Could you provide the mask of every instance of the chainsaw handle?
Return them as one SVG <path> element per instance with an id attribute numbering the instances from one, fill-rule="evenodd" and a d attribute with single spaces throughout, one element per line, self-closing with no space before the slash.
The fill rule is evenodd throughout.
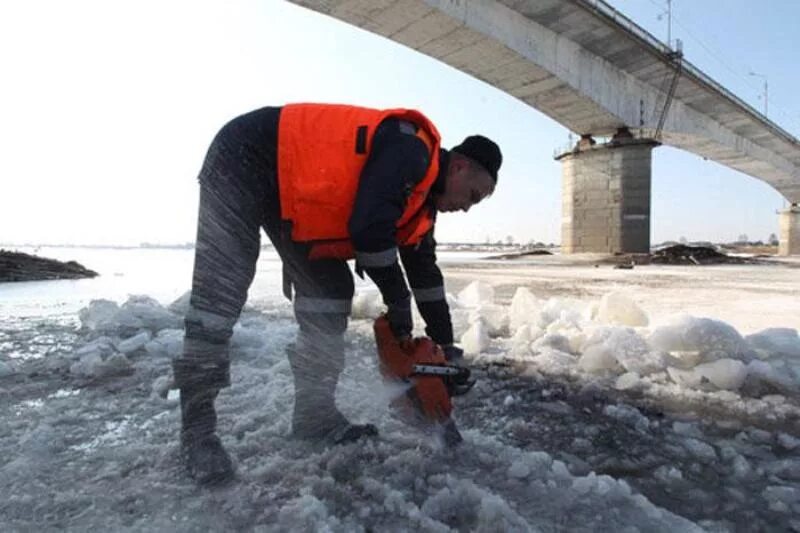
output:
<path id="1" fill-rule="evenodd" d="M 403 351 L 410 356 L 413 355 L 414 349 L 415 351 L 416 344 L 415 340 L 409 335 L 397 339 L 398 344 Z"/>

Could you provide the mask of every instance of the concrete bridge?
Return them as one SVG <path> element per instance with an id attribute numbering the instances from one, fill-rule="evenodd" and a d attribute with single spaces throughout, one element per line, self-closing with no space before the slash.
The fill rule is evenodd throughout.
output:
<path id="1" fill-rule="evenodd" d="M 588 252 L 648 252 L 650 244 L 651 150 L 660 144 L 671 145 L 717 162 L 769 183 L 787 199 L 792 207 L 780 213 L 780 254 L 800 254 L 800 142 L 682 58 L 680 51 L 673 50 L 601 0 L 291 0 L 297 3 L 393 40 L 446 63 L 520 99 L 581 136 L 575 147 L 556 157 L 562 162 L 562 249 L 565 253 Z"/>

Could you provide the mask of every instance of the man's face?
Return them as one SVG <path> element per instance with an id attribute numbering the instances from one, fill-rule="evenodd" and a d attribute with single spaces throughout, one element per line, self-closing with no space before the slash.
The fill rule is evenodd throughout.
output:
<path id="1" fill-rule="evenodd" d="M 468 211 L 471 207 L 490 195 L 494 189 L 494 182 L 488 172 L 464 159 L 459 158 L 451 160 L 447 173 L 444 193 L 435 199 L 436 210 L 440 212 Z"/>

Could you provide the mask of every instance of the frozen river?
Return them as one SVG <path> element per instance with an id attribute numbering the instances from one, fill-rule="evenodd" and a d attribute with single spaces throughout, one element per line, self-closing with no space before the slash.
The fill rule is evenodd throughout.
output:
<path id="1" fill-rule="evenodd" d="M 632 270 L 616 270 L 587 258 L 566 262 L 557 256 L 521 261 L 485 261 L 476 253 L 441 252 L 456 331 L 480 380 L 474 390 L 456 401 L 456 416 L 466 440 L 456 452 L 440 449 L 432 437 L 411 431 L 388 415 L 388 396 L 376 368 L 370 318 L 380 309 L 373 287 L 358 280 L 347 367 L 337 394 L 343 411 L 356 419 L 378 424 L 380 438 L 323 450 L 289 438 L 292 385 L 283 349 L 295 333 L 290 304 L 281 297 L 278 257 L 263 251 L 247 307 L 233 337 L 233 384 L 219 399 L 221 437 L 238 464 L 238 478 L 233 485 L 212 491 L 198 489 L 184 476 L 177 459 L 178 410 L 174 392 L 169 392 L 169 360 L 180 348 L 180 305 L 164 308 L 189 290 L 192 251 L 42 248 L 39 255 L 80 262 L 102 275 L 92 280 L 0 284 L 0 450 L 0 526 L 1 530 L 266 531 L 800 531 L 800 263 L 788 260 L 767 265 L 693 267 L 639 266 Z"/>

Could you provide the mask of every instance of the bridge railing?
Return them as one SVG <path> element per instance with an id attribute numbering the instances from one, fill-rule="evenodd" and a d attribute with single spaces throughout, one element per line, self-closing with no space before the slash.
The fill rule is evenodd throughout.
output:
<path id="1" fill-rule="evenodd" d="M 609 18 L 654 48 L 666 57 L 674 52 L 669 46 L 638 25 L 625 15 L 603 0 L 575 0 Z M 800 144 L 798 139 L 767 118 L 764 114 L 757 110 L 697 68 L 689 62 L 684 59 L 682 63 L 683 73 L 688 73 L 746 110 L 757 119 L 793 144 Z"/>

